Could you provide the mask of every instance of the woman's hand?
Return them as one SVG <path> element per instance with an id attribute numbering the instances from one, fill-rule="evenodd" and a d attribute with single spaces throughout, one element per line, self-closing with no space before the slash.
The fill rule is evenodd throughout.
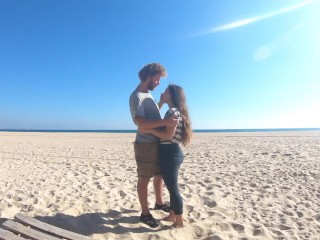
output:
<path id="1" fill-rule="evenodd" d="M 160 99 L 160 103 L 163 104 L 165 103 L 164 97 L 164 93 L 161 93 Z"/>
<path id="2" fill-rule="evenodd" d="M 163 108 L 162 107 L 165 103 L 164 93 L 161 93 L 160 100 L 158 104 L 159 109 Z"/>
<path id="3" fill-rule="evenodd" d="M 168 96 L 168 93 L 164 92 L 166 93 L 161 93 L 160 100 L 160 102 L 164 103 L 168 103 L 169 102 L 171 98 L 169 94 Z"/>
<path id="4" fill-rule="evenodd" d="M 161 108 L 164 104 L 169 102 L 171 98 L 170 95 L 169 96 L 167 92 L 163 92 L 165 93 L 161 93 L 160 100 L 158 104 L 160 110 Z"/>

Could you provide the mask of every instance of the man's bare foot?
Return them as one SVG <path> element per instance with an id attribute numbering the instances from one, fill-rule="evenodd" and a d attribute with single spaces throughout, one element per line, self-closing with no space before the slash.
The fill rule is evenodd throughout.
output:
<path id="1" fill-rule="evenodd" d="M 161 220 L 166 221 L 173 222 L 173 224 L 176 220 L 175 216 L 171 215 L 169 215 Z"/>

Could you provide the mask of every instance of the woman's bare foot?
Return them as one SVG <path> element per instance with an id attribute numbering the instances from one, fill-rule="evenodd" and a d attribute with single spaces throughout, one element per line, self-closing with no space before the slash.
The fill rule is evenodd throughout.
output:
<path id="1" fill-rule="evenodd" d="M 176 219 L 173 225 L 175 228 L 180 228 L 184 227 L 184 223 L 183 219 L 182 214 L 180 215 L 175 215 Z"/>
<path id="2" fill-rule="evenodd" d="M 176 216 L 172 210 L 171 210 L 168 216 L 162 219 L 164 221 L 174 222 L 173 223 L 176 221 Z"/>
<path id="3" fill-rule="evenodd" d="M 174 228 L 183 228 L 184 226 L 183 222 L 182 225 L 180 222 L 179 225 L 176 221 L 173 225 Z"/>
<path id="4" fill-rule="evenodd" d="M 173 224 L 176 220 L 175 216 L 170 214 L 169 215 L 161 220 L 166 221 L 173 222 Z"/>

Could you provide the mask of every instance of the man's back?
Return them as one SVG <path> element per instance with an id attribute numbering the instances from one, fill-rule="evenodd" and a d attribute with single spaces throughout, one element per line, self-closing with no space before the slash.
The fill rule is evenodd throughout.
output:
<path id="1" fill-rule="evenodd" d="M 139 92 L 136 88 L 132 93 L 130 97 L 130 109 L 132 118 L 135 124 L 137 125 L 135 119 L 137 117 L 142 117 L 146 119 L 147 120 L 160 120 L 161 118 L 158 105 L 157 104 L 154 100 L 151 94 L 149 93 Z M 137 131 L 136 140 L 138 142 L 155 142 L 159 140 L 159 139 L 151 134 L 145 134 L 138 132 Z"/>

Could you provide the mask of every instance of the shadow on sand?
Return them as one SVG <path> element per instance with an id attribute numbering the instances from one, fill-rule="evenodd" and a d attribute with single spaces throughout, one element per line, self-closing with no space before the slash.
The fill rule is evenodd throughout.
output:
<path id="1" fill-rule="evenodd" d="M 87 236 L 94 234 L 98 234 L 111 233 L 115 234 L 138 233 L 147 233 L 158 232 L 166 229 L 153 229 L 139 225 L 140 221 L 138 216 L 140 212 L 132 210 L 124 210 L 122 211 L 112 210 L 107 213 L 87 213 L 77 216 L 72 216 L 59 213 L 54 216 L 35 216 L 34 218 L 52 225 Z M 137 227 L 131 227 L 136 223 Z M 135 213 L 135 216 L 131 216 L 132 213 Z"/>
<path id="2" fill-rule="evenodd" d="M 2 225 L 5 221 L 10 220 L 5 218 L 0 218 L 0 225 Z"/>

